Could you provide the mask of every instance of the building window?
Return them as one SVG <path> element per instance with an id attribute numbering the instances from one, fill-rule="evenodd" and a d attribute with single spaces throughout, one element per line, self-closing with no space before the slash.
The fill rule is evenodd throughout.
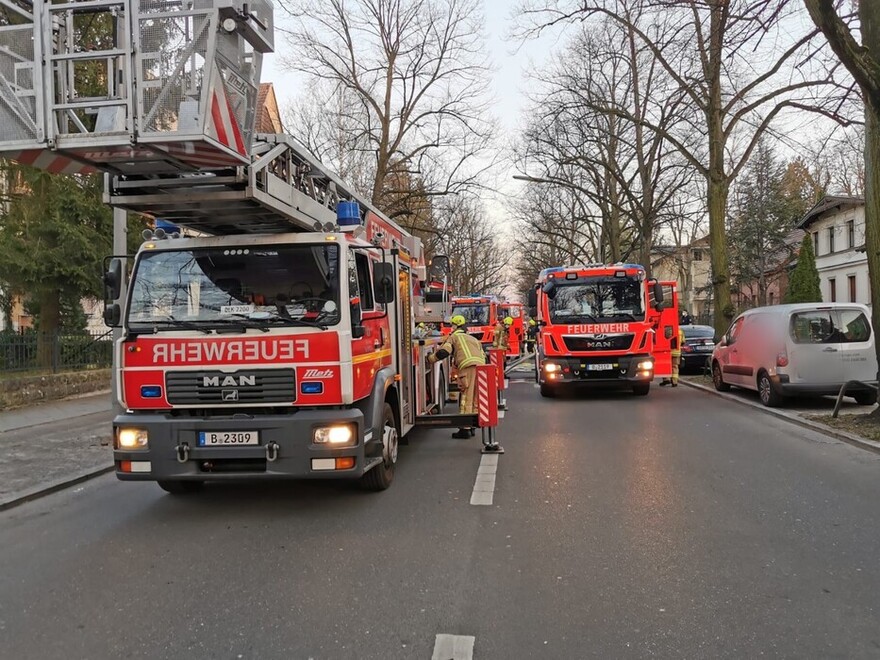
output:
<path id="1" fill-rule="evenodd" d="M 854 220 L 850 220 L 846 222 L 847 226 L 848 248 L 855 248 L 855 237 Z"/>
<path id="2" fill-rule="evenodd" d="M 856 284 L 856 275 L 848 275 L 849 302 L 856 302 L 857 291 Z"/>
<path id="3" fill-rule="evenodd" d="M 694 250 L 693 255 L 693 260 L 696 261 L 701 261 L 703 260 L 702 255 L 702 251 L 700 250 Z"/>
<path id="4" fill-rule="evenodd" d="M 814 252 L 818 257 L 819 251 L 819 233 L 814 231 L 813 236 L 814 248 Z"/>
<path id="5" fill-rule="evenodd" d="M 772 291 L 768 293 L 768 304 L 770 305 L 774 305 L 774 291 L 773 293 Z"/>
<path id="6" fill-rule="evenodd" d="M 834 253 L 835 251 L 834 235 L 835 231 L 835 227 L 828 227 L 828 253 Z"/>
<path id="7" fill-rule="evenodd" d="M 830 302 L 837 302 L 836 287 L 836 278 L 830 278 L 829 281 L 830 298 Z"/>

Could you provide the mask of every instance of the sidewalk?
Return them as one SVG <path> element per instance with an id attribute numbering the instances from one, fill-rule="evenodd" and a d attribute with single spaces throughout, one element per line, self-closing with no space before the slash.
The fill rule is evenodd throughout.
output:
<path id="1" fill-rule="evenodd" d="M 96 393 L 9 411 L 0 412 L 0 510 L 66 487 L 112 469 L 111 431 L 112 405 L 110 391 Z"/>

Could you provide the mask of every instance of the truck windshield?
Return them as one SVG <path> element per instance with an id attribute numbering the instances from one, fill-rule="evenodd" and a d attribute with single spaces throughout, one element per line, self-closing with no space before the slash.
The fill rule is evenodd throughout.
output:
<path id="1" fill-rule="evenodd" d="M 132 277 L 130 302 L 127 321 L 130 328 L 166 324 L 177 327 L 206 328 L 237 324 L 247 327 L 277 325 L 331 325 L 339 322 L 339 246 L 322 245 L 265 245 L 142 252 Z"/>
<path id="2" fill-rule="evenodd" d="M 488 304 L 461 304 L 453 306 L 451 316 L 462 315 L 466 320 L 468 325 L 481 326 L 485 326 L 490 324 L 490 310 Z"/>
<path id="3" fill-rule="evenodd" d="M 563 323 L 606 322 L 627 320 L 632 321 L 643 321 L 645 317 L 643 302 L 643 283 L 636 279 L 626 278 L 591 278 L 570 283 L 560 283 L 555 288 L 555 296 L 548 300 L 551 323 Z"/>

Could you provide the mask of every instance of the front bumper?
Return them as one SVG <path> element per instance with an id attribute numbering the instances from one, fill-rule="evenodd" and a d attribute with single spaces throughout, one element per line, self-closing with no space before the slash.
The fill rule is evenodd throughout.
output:
<path id="1" fill-rule="evenodd" d="M 114 439 L 118 427 L 146 429 L 149 435 L 149 448 L 141 450 L 113 449 L 117 477 L 122 480 L 206 480 L 299 478 L 342 479 L 358 478 L 381 458 L 381 438 L 373 439 L 371 430 L 365 430 L 363 415 L 358 409 L 338 410 L 301 410 L 291 414 L 246 415 L 239 412 L 235 415 L 209 417 L 179 417 L 166 413 L 125 413 L 113 419 Z M 332 447 L 312 444 L 313 431 L 316 427 L 343 423 L 355 425 L 357 441 L 354 446 Z M 259 445 L 199 447 L 198 442 L 199 431 L 230 432 L 258 431 Z M 340 457 L 354 457 L 354 467 L 347 469 L 326 469 L 327 460 L 315 464 L 314 459 L 334 459 Z M 121 463 L 129 461 L 131 471 L 123 471 Z M 270 450 L 270 443 L 277 445 L 277 453 Z"/>
<path id="2" fill-rule="evenodd" d="M 653 365 L 650 370 L 638 370 L 638 363 L 653 361 L 649 355 L 627 355 L 623 356 L 579 358 L 581 357 L 548 357 L 543 360 L 538 382 L 549 384 L 612 386 L 616 385 L 625 386 L 643 382 L 651 382 L 654 377 Z M 547 372 L 546 364 L 559 364 L 560 370 L 553 372 Z"/>

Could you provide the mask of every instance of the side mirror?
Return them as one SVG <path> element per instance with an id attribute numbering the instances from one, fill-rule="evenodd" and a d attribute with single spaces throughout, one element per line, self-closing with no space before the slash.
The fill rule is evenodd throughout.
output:
<path id="1" fill-rule="evenodd" d="M 537 308 L 536 306 L 533 306 L 529 307 L 529 315 L 532 319 L 537 317 Z"/>
<path id="2" fill-rule="evenodd" d="M 120 327 L 121 315 L 121 308 L 116 302 L 105 307 L 103 314 L 103 318 L 105 325 L 112 328 L 116 328 Z"/>
<path id="3" fill-rule="evenodd" d="M 395 291 L 395 276 L 393 264 L 381 262 L 374 264 L 374 298 L 377 303 L 382 304 L 393 302 Z"/>
<path id="4" fill-rule="evenodd" d="M 111 258 L 103 276 L 103 280 L 105 287 L 105 300 L 117 300 L 121 294 L 122 276 L 122 261 L 117 258 Z"/>
<path id="5" fill-rule="evenodd" d="M 529 306 L 530 310 L 535 308 L 537 304 L 537 291 L 533 288 L 528 291 L 527 298 L 527 305 Z M 530 315 L 534 316 L 535 314 L 530 311 Z"/>
<path id="6" fill-rule="evenodd" d="M 428 269 L 428 273 L 432 276 L 441 279 L 450 273 L 450 261 L 448 256 L 444 255 L 435 255 L 431 260 Z"/>
<path id="7" fill-rule="evenodd" d="M 554 281 L 551 280 L 543 285 L 542 290 L 551 300 L 555 298 L 557 292 L 556 285 Z"/>
<path id="8" fill-rule="evenodd" d="M 652 291 L 656 309 L 661 310 L 663 309 L 664 298 L 663 285 L 658 281 L 654 281 Z"/>

